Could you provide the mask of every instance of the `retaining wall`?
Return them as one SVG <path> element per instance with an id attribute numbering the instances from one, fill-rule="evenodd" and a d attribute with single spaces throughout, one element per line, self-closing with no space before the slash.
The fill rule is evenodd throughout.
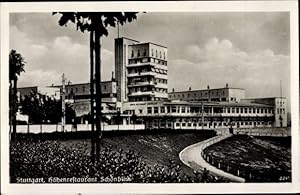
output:
<path id="1" fill-rule="evenodd" d="M 62 132 L 62 128 L 61 125 L 55 124 L 38 124 L 36 125 L 17 125 L 17 133 L 35 133 L 33 134 L 41 133 L 45 133 Z M 102 131 L 111 131 L 134 130 L 132 131 L 139 130 L 144 130 L 146 125 L 142 124 L 137 124 L 135 125 L 131 124 L 129 125 L 102 125 Z M 65 130 L 66 132 L 77 131 L 91 131 L 91 125 L 89 124 L 78 124 L 76 129 L 71 124 L 67 124 L 66 126 L 65 124 Z"/>

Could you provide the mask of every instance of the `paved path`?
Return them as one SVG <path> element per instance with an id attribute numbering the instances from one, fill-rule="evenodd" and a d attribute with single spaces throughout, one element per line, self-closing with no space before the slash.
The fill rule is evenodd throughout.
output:
<path id="1" fill-rule="evenodd" d="M 209 171 L 215 173 L 215 174 L 228 179 L 233 182 L 245 182 L 245 179 L 226 172 L 213 166 L 208 163 L 202 158 L 201 153 L 205 148 L 213 144 L 230 137 L 233 135 L 229 134 L 226 134 L 224 135 L 220 135 L 189 146 L 182 150 L 179 155 L 180 160 L 186 165 L 197 171 L 204 168 L 204 167 Z"/>

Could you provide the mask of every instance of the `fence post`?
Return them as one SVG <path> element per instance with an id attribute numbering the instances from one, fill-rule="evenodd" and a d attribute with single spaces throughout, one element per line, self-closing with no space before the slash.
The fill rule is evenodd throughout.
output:
<path id="1" fill-rule="evenodd" d="M 30 126 L 28 122 L 27 127 L 27 134 L 31 133 L 30 132 Z"/>

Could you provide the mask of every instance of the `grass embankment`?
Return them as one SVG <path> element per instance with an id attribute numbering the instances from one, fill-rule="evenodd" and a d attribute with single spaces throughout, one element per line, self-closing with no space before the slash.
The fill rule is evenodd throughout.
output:
<path id="1" fill-rule="evenodd" d="M 213 145 L 205 149 L 205 153 L 212 157 L 215 162 L 221 162 L 225 171 L 228 165 L 230 170 L 228 171 L 236 174 L 239 168 L 241 176 L 246 178 L 247 181 L 256 182 L 287 182 L 291 181 L 291 137 L 252 137 L 244 135 L 236 135 Z"/>
<path id="2" fill-rule="evenodd" d="M 170 160 L 174 160 L 173 164 L 177 164 L 181 165 L 180 175 L 185 175 L 191 177 L 185 181 L 190 182 L 194 175 L 192 170 L 182 164 L 179 158 L 179 152 L 187 146 L 209 138 L 215 135 L 213 131 L 181 131 L 163 132 L 158 131 L 154 132 L 129 132 L 105 134 L 101 142 L 102 157 L 107 158 L 101 163 L 107 166 L 95 168 L 103 170 L 97 172 L 102 178 L 116 174 L 115 168 L 119 173 L 116 175 L 130 175 L 131 181 L 140 182 L 158 182 L 162 179 L 162 182 L 179 182 L 185 180 L 186 177 L 176 176 L 178 170 L 167 168 L 170 164 Z M 45 176 L 53 174 L 52 168 L 58 174 L 63 175 L 74 174 L 75 170 L 77 176 L 84 176 L 91 173 L 87 168 L 91 165 L 88 163 L 91 149 L 90 139 L 85 136 L 78 136 L 78 134 L 69 134 L 67 138 L 61 135 L 32 136 L 30 140 L 24 138 L 29 136 L 24 135 L 22 141 L 12 145 L 11 164 L 11 174 L 15 176 L 23 176 L 32 171 L 37 171 L 36 175 Z M 127 151 L 131 150 L 135 154 L 141 154 L 133 157 L 124 152 L 120 155 L 120 149 Z M 148 173 L 147 177 L 140 174 L 141 171 Z M 134 162 L 128 168 L 126 163 Z M 142 165 L 138 163 L 141 156 Z M 71 164 L 76 163 L 76 168 Z M 120 159 L 116 162 L 114 158 Z M 21 135 L 17 139 L 21 140 Z M 160 168 L 155 168 L 157 164 Z M 167 169 L 162 170 L 163 166 Z M 126 171 L 129 168 L 131 172 Z M 56 139 L 59 137 L 64 139 Z M 116 168 L 122 165 L 121 168 Z M 20 170 L 18 166 L 22 167 Z"/>

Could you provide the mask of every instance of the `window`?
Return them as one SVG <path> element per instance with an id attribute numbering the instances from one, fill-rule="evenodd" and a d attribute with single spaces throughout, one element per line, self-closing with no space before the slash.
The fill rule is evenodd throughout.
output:
<path id="1" fill-rule="evenodd" d="M 158 113 L 158 107 L 154 107 L 154 113 Z"/>
<path id="2" fill-rule="evenodd" d="M 132 49 L 131 56 L 132 57 L 134 57 L 134 51 Z"/>
<path id="3" fill-rule="evenodd" d="M 241 113 L 243 113 L 243 108 L 241 108 Z"/>
<path id="4" fill-rule="evenodd" d="M 165 107 L 161 107 L 160 109 L 161 113 L 165 113 Z"/>
<path id="5" fill-rule="evenodd" d="M 154 54 L 153 49 L 151 49 L 151 55 L 153 58 Z"/>
<path id="6" fill-rule="evenodd" d="M 235 109 L 233 107 L 232 109 L 232 113 L 235 113 Z"/>
<path id="7" fill-rule="evenodd" d="M 182 106 L 182 111 L 181 109 L 182 113 L 185 113 L 185 108 L 186 107 Z"/>
<path id="8" fill-rule="evenodd" d="M 236 108 L 236 113 L 239 113 L 239 108 Z"/>
<path id="9" fill-rule="evenodd" d="M 158 53 L 156 49 L 156 57 L 158 57 Z"/>
<path id="10" fill-rule="evenodd" d="M 180 125 L 180 123 L 176 123 L 176 126 L 179 127 Z"/>
<path id="11" fill-rule="evenodd" d="M 228 108 L 227 111 L 227 113 L 230 113 L 230 108 Z"/>
<path id="12" fill-rule="evenodd" d="M 152 107 L 148 107 L 147 109 L 147 113 L 150 114 L 152 114 Z"/>
<path id="13" fill-rule="evenodd" d="M 146 56 L 146 49 L 144 49 L 143 56 Z"/>
<path id="14" fill-rule="evenodd" d="M 140 50 L 139 49 L 137 55 L 139 58 L 140 54 Z"/>
<path id="15" fill-rule="evenodd" d="M 174 106 L 172 106 L 172 113 L 176 113 L 176 107 Z"/>
<path id="16" fill-rule="evenodd" d="M 245 113 L 247 113 L 248 108 L 245 108 Z"/>
<path id="17" fill-rule="evenodd" d="M 249 108 L 249 112 L 250 114 L 252 109 L 250 108 Z"/>
<path id="18" fill-rule="evenodd" d="M 186 125 L 186 123 L 182 123 L 182 126 L 185 127 Z"/>
<path id="19" fill-rule="evenodd" d="M 164 59 L 166 59 L 166 56 L 164 51 L 163 55 L 164 53 Z"/>
<path id="20" fill-rule="evenodd" d="M 139 112 L 141 115 L 143 110 L 141 109 L 140 109 Z"/>
<path id="21" fill-rule="evenodd" d="M 256 113 L 256 108 L 253 108 L 253 113 Z"/>
<path id="22" fill-rule="evenodd" d="M 167 113 L 171 113 L 170 112 L 171 109 L 169 105 L 167 108 Z"/>
<path id="23" fill-rule="evenodd" d="M 159 52 L 160 54 L 160 58 L 162 58 L 161 51 Z"/>

